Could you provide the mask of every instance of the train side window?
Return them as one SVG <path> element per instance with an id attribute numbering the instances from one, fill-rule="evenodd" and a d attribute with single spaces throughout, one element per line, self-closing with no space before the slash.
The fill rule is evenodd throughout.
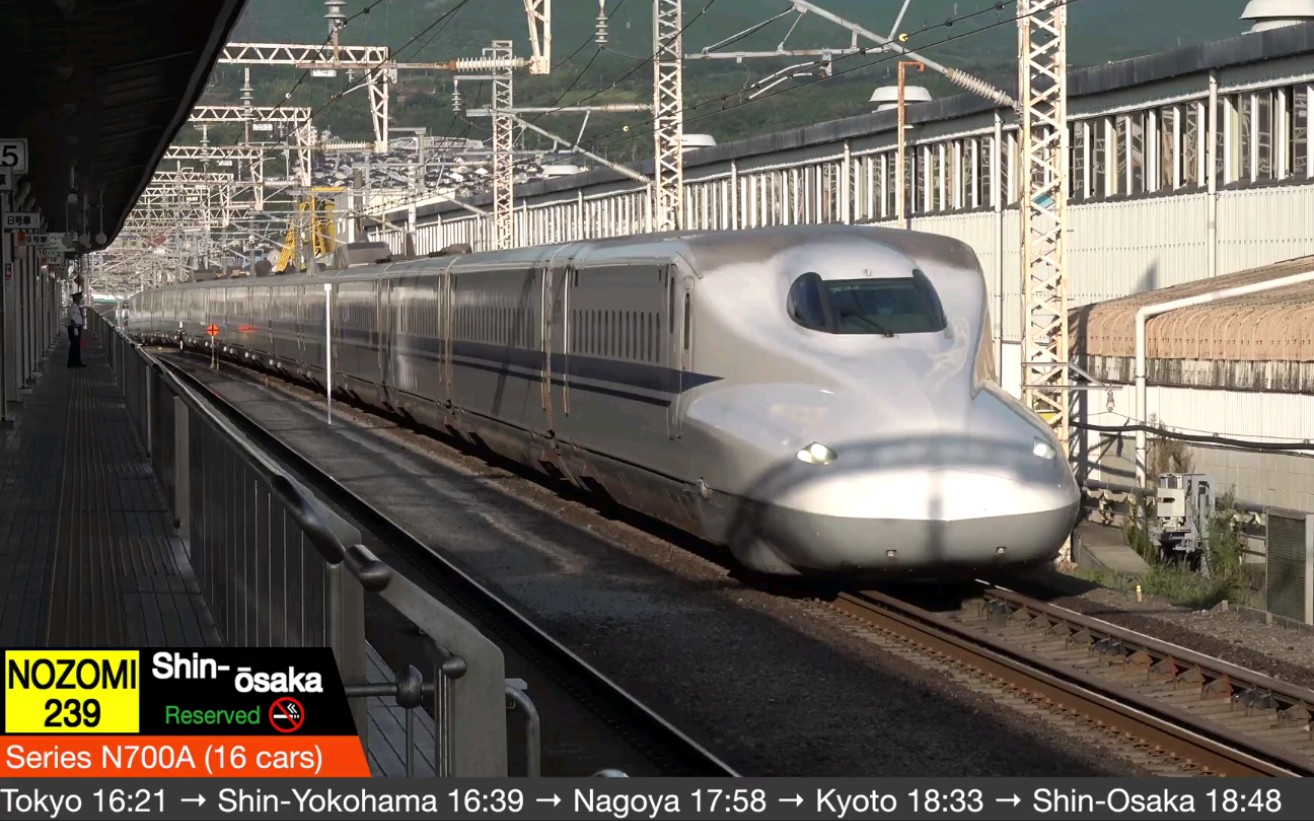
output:
<path id="1" fill-rule="evenodd" d="M 684 298 L 683 335 L 683 348 L 686 353 L 691 349 L 692 321 L 691 304 L 691 294 L 686 292 Z"/>
<path id="2" fill-rule="evenodd" d="M 673 276 L 668 279 L 668 288 L 669 292 L 668 299 L 668 333 L 673 337 L 675 333 L 676 298 L 675 279 Z"/>

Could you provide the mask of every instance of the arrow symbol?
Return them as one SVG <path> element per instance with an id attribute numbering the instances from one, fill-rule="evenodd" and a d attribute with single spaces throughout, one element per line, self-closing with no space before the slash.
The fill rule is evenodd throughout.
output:
<path id="1" fill-rule="evenodd" d="M 803 798 L 797 794 L 792 798 L 784 797 L 777 799 L 783 803 L 792 803 L 795 807 L 799 807 L 803 802 Z"/>
<path id="2" fill-rule="evenodd" d="M 995 799 L 997 803 L 1009 803 L 1016 807 L 1020 803 L 1021 799 L 1015 794 L 1010 798 L 1008 797 Z"/>
<path id="3" fill-rule="evenodd" d="M 186 803 L 194 803 L 199 807 L 204 805 L 205 799 L 203 795 L 199 795 L 194 798 L 181 798 L 180 801 Z"/>
<path id="4" fill-rule="evenodd" d="M 555 807 L 560 803 L 561 799 L 554 793 L 550 798 L 537 798 L 535 802 L 542 803 L 550 803 Z"/>

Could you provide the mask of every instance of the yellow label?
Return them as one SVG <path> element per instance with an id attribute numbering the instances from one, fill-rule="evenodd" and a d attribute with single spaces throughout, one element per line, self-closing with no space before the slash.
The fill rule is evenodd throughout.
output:
<path id="1" fill-rule="evenodd" d="M 4 676 L 5 690 L 5 733 L 139 733 L 141 668 L 139 651 L 108 651 L 12 650 L 5 652 Z"/>

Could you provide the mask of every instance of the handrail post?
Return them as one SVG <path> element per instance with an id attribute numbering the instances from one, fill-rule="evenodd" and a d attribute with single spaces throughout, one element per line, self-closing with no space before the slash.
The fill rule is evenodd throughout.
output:
<path id="1" fill-rule="evenodd" d="M 327 425 L 332 425 L 332 338 L 331 334 L 332 304 L 332 283 L 324 283 L 323 288 L 325 295 L 325 363 L 326 376 L 325 381 Z"/>
<path id="2" fill-rule="evenodd" d="M 365 655 L 363 651 L 366 641 L 364 626 L 364 590 L 350 575 L 343 563 L 328 565 L 327 571 L 330 643 L 343 682 L 364 681 L 367 675 Z M 350 706 L 358 733 L 363 737 L 367 731 L 367 704 L 357 699 Z"/>

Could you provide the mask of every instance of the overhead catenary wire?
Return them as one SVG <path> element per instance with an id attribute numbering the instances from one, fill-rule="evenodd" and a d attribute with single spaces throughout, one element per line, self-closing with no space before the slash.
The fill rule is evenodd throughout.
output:
<path id="1" fill-rule="evenodd" d="M 651 64 L 657 57 L 659 52 L 655 49 L 653 54 L 648 58 L 638 63 L 623 75 L 598 91 L 570 105 L 572 106 L 580 105 L 598 96 L 622 82 L 643 66 Z M 578 81 L 582 78 L 583 72 L 581 73 L 571 87 L 566 90 L 550 108 L 551 110 L 539 113 L 531 122 L 535 122 L 540 118 L 549 114 L 556 113 L 562 108 L 571 106 L 561 106 L 560 103 Z M 684 23 L 680 31 L 681 36 L 699 19 L 704 15 L 716 4 L 717 0 L 709 0 L 702 9 L 690 19 Z M 463 139 L 475 125 L 459 114 L 449 124 L 448 130 L 444 136 L 445 141 L 457 119 L 464 121 L 467 125 L 459 139 Z M 391 204 L 390 207 L 399 207 L 416 201 L 430 194 L 426 193 L 402 198 Z M 326 104 L 312 113 L 312 117 L 324 111 L 343 95 L 338 95 L 333 99 L 329 100 Z M 608 19 L 618 11 L 627 0 L 620 0 L 608 15 Z M 571 56 L 572 57 L 576 55 L 586 47 L 589 41 L 585 41 Z M 447 14 L 454 13 L 469 0 L 463 0 L 460 4 Z M 416 38 L 412 38 L 412 42 L 425 33 L 421 32 Z"/>
<path id="2" fill-rule="evenodd" d="M 371 74 L 383 67 L 389 62 L 396 59 L 403 52 L 420 39 L 440 26 L 445 27 L 455 15 L 459 11 L 471 1 L 469 0 L 460 0 L 457 4 L 439 16 L 431 23 L 394 51 L 385 59 L 367 69 L 367 74 Z M 322 105 L 312 111 L 311 118 L 318 116 L 328 110 L 344 97 L 351 89 L 336 93 Z"/>
<path id="3" fill-rule="evenodd" d="M 829 76 L 811 82 L 788 86 L 776 91 L 730 105 L 726 104 L 740 92 L 732 92 L 681 108 L 679 113 L 684 123 L 698 121 L 775 97 L 814 86 L 845 75 L 902 59 L 904 55 L 896 52 L 874 60 L 834 72 Z M 600 153 L 620 144 L 653 133 L 650 129 L 632 134 L 634 128 L 654 124 L 655 117 L 635 123 L 631 123 L 594 136 L 589 142 L 590 149 Z M 1031 15 L 1014 14 L 1010 17 L 917 47 L 918 51 L 924 51 L 984 33 L 1014 23 Z M 1002 11 L 1004 3 L 999 1 L 991 7 L 960 15 L 906 34 L 909 39 L 942 28 L 950 28 L 960 22 L 994 11 Z M 683 115 L 719 103 L 723 105 L 721 109 L 690 118 Z M 885 46 L 875 45 L 863 49 L 849 58 L 887 50 Z M 631 133 L 605 144 L 599 144 L 606 137 L 627 131 Z M 1069 7 L 1082 0 L 1063 0 L 1058 5 Z"/>
<path id="4" fill-rule="evenodd" d="M 622 75 L 591 94 L 571 104 L 571 106 L 579 106 L 615 88 L 643 67 L 651 65 L 657 58 L 660 52 L 659 46 L 654 43 L 654 51 L 650 56 L 638 62 Z M 694 23 L 702 17 L 716 4 L 717 0 L 708 0 L 703 8 L 684 23 L 677 35 L 682 36 Z M 550 111 L 543 112 L 544 115 L 556 113 L 565 107 L 558 104 L 552 106 Z"/>
<path id="5" fill-rule="evenodd" d="M 1241 439 L 1223 435 L 1202 433 L 1194 434 L 1175 431 L 1158 425 L 1138 424 L 1131 423 L 1118 426 L 1071 422 L 1072 427 L 1093 432 L 1117 434 L 1133 434 L 1140 431 L 1165 439 L 1205 445 L 1260 451 L 1314 451 L 1314 442 L 1307 440 L 1300 442 L 1275 442 Z"/>
<path id="6" fill-rule="evenodd" d="M 571 83 L 567 87 L 548 108 L 557 109 L 583 78 L 603 51 L 603 47 L 599 46 Z M 586 40 L 568 57 L 553 66 L 554 71 L 576 56 L 590 43 L 594 41 L 594 36 Z M 607 13 L 605 19 L 609 21 L 625 4 L 626 0 L 621 0 Z M 533 116 L 528 120 L 531 124 L 536 123 L 543 117 L 552 112 L 544 112 Z"/>
<path id="7" fill-rule="evenodd" d="M 837 77 L 891 62 L 903 56 L 895 53 L 834 73 L 829 77 L 793 86 L 692 118 L 684 119 L 684 114 L 717 103 L 724 103 L 740 92 L 734 92 L 681 108 L 679 113 L 684 123 L 694 122 L 756 102 L 816 85 Z M 610 135 L 655 123 L 654 117 L 636 123 L 627 124 L 595 136 L 581 144 L 591 151 L 602 154 L 613 147 L 642 136 L 652 136 L 652 129 L 630 134 L 605 144 L 599 144 L 602 139 Z M 930 24 L 906 34 L 906 38 L 910 39 L 941 28 L 951 28 L 958 23 L 993 12 L 1002 12 L 1007 3 L 997 2 L 992 6 L 955 16 L 941 22 Z M 998 21 L 916 47 L 922 51 L 938 47 L 989 31 L 1005 25 L 1014 24 L 1028 15 L 1013 14 Z M 623 75 L 592 94 L 571 105 L 580 105 L 614 88 L 640 68 L 651 63 L 658 56 L 655 51 L 652 56 L 633 67 Z M 717 0 L 710 0 L 705 7 L 682 27 L 681 34 L 713 6 Z M 887 51 L 883 45 L 873 45 L 852 56 Z M 1061 5 L 1071 7 L 1082 0 L 1063 0 Z M 400 202 L 396 205 L 403 205 L 427 195 L 422 194 Z M 543 114 L 555 113 L 559 108 L 554 105 L 552 110 Z"/>
<path id="8" fill-rule="evenodd" d="M 361 9 L 345 18 L 341 26 L 336 29 L 339 33 L 355 20 L 368 15 L 376 8 L 390 0 L 374 0 Z M 314 69 L 306 68 L 287 91 L 283 95 L 282 99 L 289 102 L 293 95 Z M 329 33 L 317 49 L 321 52 L 332 43 L 333 32 Z M 274 112 L 263 115 L 252 122 L 262 122 L 270 117 Z"/>

